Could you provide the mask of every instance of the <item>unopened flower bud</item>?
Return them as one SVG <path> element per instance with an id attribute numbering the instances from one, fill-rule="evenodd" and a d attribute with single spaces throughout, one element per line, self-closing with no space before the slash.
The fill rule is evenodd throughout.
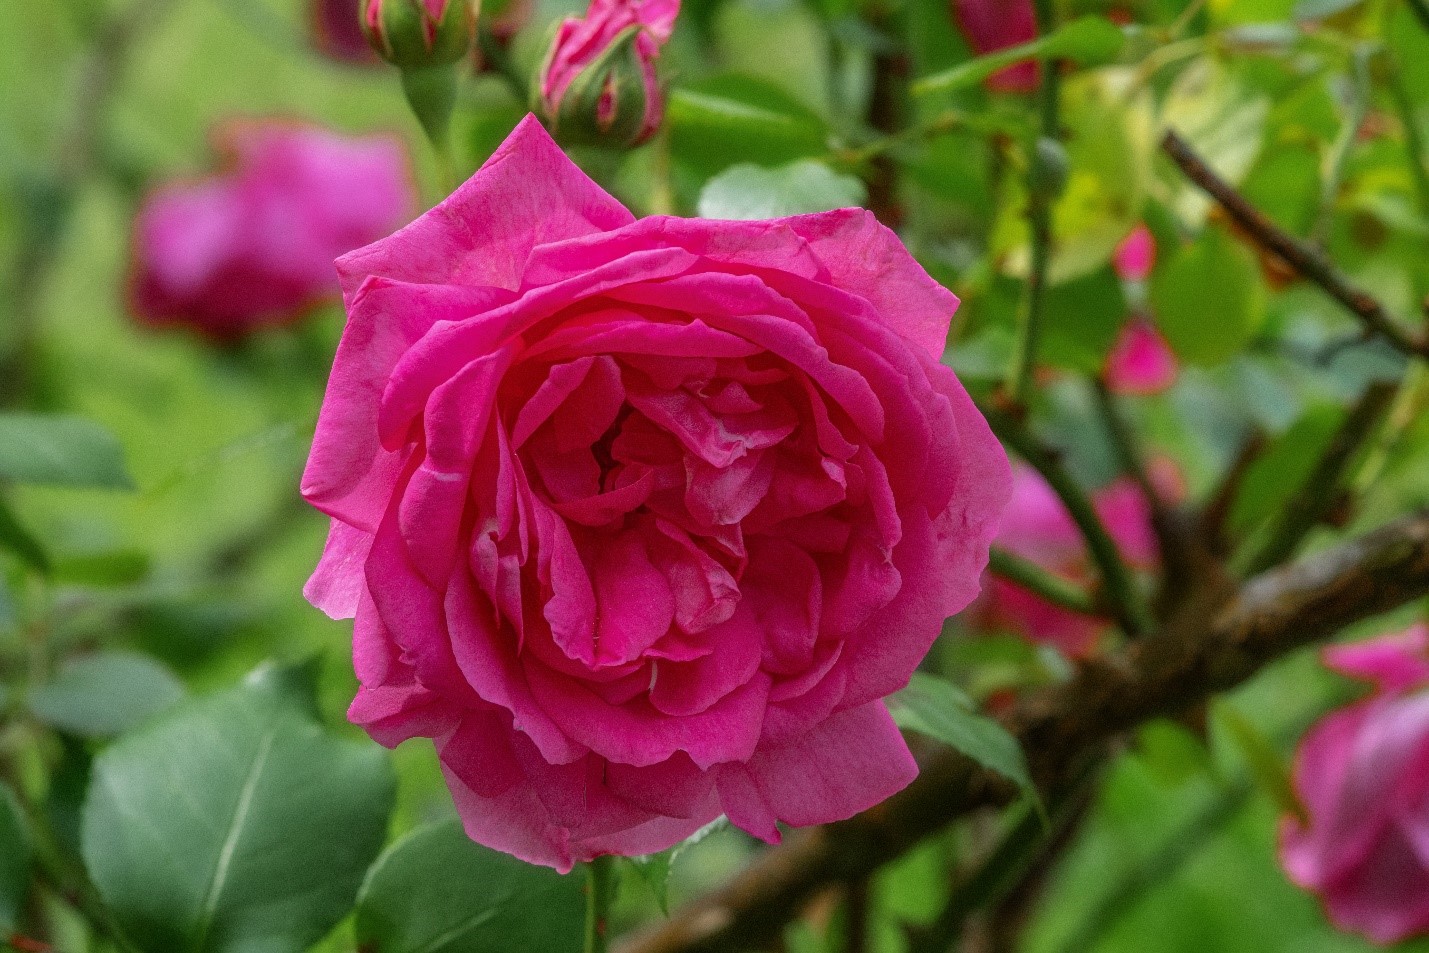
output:
<path id="1" fill-rule="evenodd" d="M 474 5 L 466 0 L 363 0 L 362 25 L 371 45 L 384 60 L 406 71 L 454 64 L 469 52 L 475 35 L 476 18 Z"/>
<path id="2" fill-rule="evenodd" d="M 662 45 L 670 36 L 679 8 L 678 0 L 593 0 L 584 18 L 569 18 L 560 25 L 539 77 L 536 108 L 558 139 L 569 144 L 635 145 L 652 136 L 663 119 L 663 96 L 655 65 Z"/>
<path id="3" fill-rule="evenodd" d="M 1036 140 L 1031 161 L 1030 183 L 1034 193 L 1048 203 L 1055 201 L 1065 189 L 1070 169 L 1070 160 L 1064 145 L 1054 138 L 1043 136 Z"/>

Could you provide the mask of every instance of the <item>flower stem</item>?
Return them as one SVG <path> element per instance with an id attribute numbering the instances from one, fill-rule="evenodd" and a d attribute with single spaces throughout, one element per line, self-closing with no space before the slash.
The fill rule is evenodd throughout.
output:
<path id="1" fill-rule="evenodd" d="M 457 186 L 450 142 L 450 122 L 456 101 L 458 78 L 455 68 L 446 66 L 401 70 L 402 87 L 410 108 L 417 119 L 432 147 L 437 167 L 440 188 L 443 196 L 450 194 Z"/>
<path id="2" fill-rule="evenodd" d="M 1066 469 L 1057 453 L 1044 446 L 1011 415 L 981 403 L 979 407 L 999 441 L 1039 472 L 1060 499 L 1085 540 L 1090 555 L 1100 574 L 1102 587 L 1098 599 L 1127 635 L 1136 637 L 1149 632 L 1152 623 L 1130 571 L 1122 560 L 1117 547 L 1098 515 L 1091 500 Z"/>
<path id="3" fill-rule="evenodd" d="M 1091 616 L 1100 615 L 1091 597 L 1072 583 L 1029 561 L 1020 558 L 1005 550 L 994 547 L 990 550 L 988 570 L 994 575 L 1029 590 L 1047 601 L 1076 613 Z"/>
<path id="4" fill-rule="evenodd" d="M 1028 159 L 1030 173 L 1028 211 L 1030 230 L 1030 257 L 1027 291 L 1019 321 L 1013 360 L 1008 372 L 1008 392 L 1014 405 L 1023 406 L 1028 399 L 1039 343 L 1044 303 L 1052 252 L 1052 208 L 1058 189 L 1050 187 L 1040 166 L 1043 159 L 1035 147 Z M 1041 62 L 1039 99 L 1040 139 L 1055 143 L 1060 139 L 1058 62 L 1044 58 Z M 1034 0 L 1039 36 L 1047 36 L 1056 29 L 1055 11 L 1051 0 Z"/>
<path id="5" fill-rule="evenodd" d="M 588 865 L 587 908 L 584 953 L 606 953 L 608 946 L 608 928 L 609 910 L 615 893 L 615 875 L 614 858 L 609 856 L 595 857 Z"/>

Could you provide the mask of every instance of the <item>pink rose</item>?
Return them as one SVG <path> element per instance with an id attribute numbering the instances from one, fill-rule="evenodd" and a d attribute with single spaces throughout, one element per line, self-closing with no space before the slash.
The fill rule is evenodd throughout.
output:
<path id="1" fill-rule="evenodd" d="M 1121 331 L 1107 359 L 1105 377 L 1108 388 L 1115 393 L 1134 395 L 1149 395 L 1163 392 L 1174 384 L 1179 372 L 1178 361 L 1163 337 L 1150 321 L 1138 315 L 1128 321 Z"/>
<path id="2" fill-rule="evenodd" d="M 904 685 L 950 615 L 972 600 L 1010 483 L 1006 458 L 952 372 L 939 361 L 956 298 L 932 281 L 888 230 L 860 208 L 753 223 L 654 217 L 638 220 L 583 175 L 529 116 L 472 179 L 404 231 L 339 260 L 349 313 L 303 483 L 304 496 L 334 519 L 325 554 L 305 592 L 332 617 L 355 617 L 354 656 L 361 687 L 349 716 L 383 744 L 430 736 L 471 838 L 529 861 L 561 868 L 601 854 L 642 854 L 669 847 L 722 813 L 760 838 L 777 840 L 776 820 L 803 826 L 849 817 L 904 787 L 917 770 L 881 699 Z"/>
<path id="3" fill-rule="evenodd" d="M 321 129 L 277 122 L 234 124 L 223 131 L 220 142 L 231 169 L 206 179 L 166 184 L 148 196 L 137 219 L 133 248 L 131 303 L 140 318 L 153 325 L 186 325 L 214 339 L 233 339 L 261 326 L 286 323 L 339 291 L 332 258 L 370 242 L 408 220 L 416 201 L 403 148 L 396 140 L 383 137 L 348 139 Z"/>
<path id="4" fill-rule="evenodd" d="M 1429 933 L 1429 630 L 1420 624 L 1400 634 L 1324 650 L 1325 665 L 1345 675 L 1369 681 L 1376 687 L 1372 696 L 1324 717 L 1303 739 L 1295 760 L 1294 785 L 1309 819 L 1307 826 L 1290 817 L 1282 822 L 1280 857 L 1291 880 L 1322 898 L 1329 918 L 1341 929 L 1357 932 L 1382 945 Z"/>
<path id="5" fill-rule="evenodd" d="M 661 48 L 671 35 L 680 7 L 680 0 L 592 0 L 584 18 L 569 17 L 561 22 L 539 77 L 541 113 L 554 130 L 574 133 L 578 139 L 623 138 L 628 145 L 648 139 L 660 126 L 663 116 L 663 95 L 655 65 Z M 615 47 L 620 43 L 632 44 L 628 56 Z"/>
<path id="6" fill-rule="evenodd" d="M 953 16 L 974 54 L 980 56 L 1033 41 L 1037 38 L 1037 23 L 1031 0 L 952 0 Z M 987 86 L 996 92 L 1025 93 L 1035 90 L 1040 79 L 1036 62 L 1028 61 L 1004 68 L 987 79 Z"/>
<path id="7" fill-rule="evenodd" d="M 1013 469 L 1012 495 L 995 544 L 1015 555 L 1073 582 L 1084 583 L 1095 578 L 1080 531 L 1053 490 L 1035 470 L 1020 466 Z M 1034 642 L 1052 645 L 1073 657 L 1089 653 L 1106 626 L 1103 621 L 1064 609 L 1007 580 L 990 578 L 974 618 L 979 627 L 1011 630 Z M 1125 560 L 1134 568 L 1151 568 L 1159 556 L 1146 499 L 1131 479 L 1120 478 L 1093 495 L 1093 505 Z M 1169 462 L 1159 461 L 1152 475 L 1171 497 L 1179 494 L 1179 476 Z"/>

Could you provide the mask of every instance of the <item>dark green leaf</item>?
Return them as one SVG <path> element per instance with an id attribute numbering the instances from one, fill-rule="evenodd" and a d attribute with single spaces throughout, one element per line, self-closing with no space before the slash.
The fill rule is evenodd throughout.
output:
<path id="1" fill-rule="evenodd" d="M 1176 787 L 1194 778 L 1214 773 L 1214 764 L 1203 742 L 1182 724 L 1163 718 L 1146 723 L 1136 733 L 1138 752 L 1149 773 L 1168 786 Z"/>
<path id="2" fill-rule="evenodd" d="M 168 716 L 120 739 L 96 759 L 82 825 L 83 855 L 92 878 L 129 937 L 146 953 L 250 953 L 299 953 L 320 938 L 349 911 L 365 872 L 381 846 L 393 800 L 394 782 L 387 757 L 374 745 L 334 738 L 292 704 L 260 688 L 247 686 L 179 707 Z"/>
<path id="3" fill-rule="evenodd" d="M 918 81 L 913 88 L 915 95 L 924 95 L 952 90 L 977 84 L 1007 66 L 1030 59 L 1065 59 L 1084 66 L 1102 65 L 1116 60 L 1125 45 L 1126 35 L 1121 28 L 1102 17 L 1087 15 L 1066 24 L 1051 34 L 1037 40 L 978 57 Z"/>
<path id="4" fill-rule="evenodd" d="M 457 819 L 421 827 L 394 844 L 376 863 L 362 888 L 357 907 L 356 928 L 359 947 L 371 953 L 511 953 L 515 951 L 574 953 L 580 948 L 584 910 L 582 878 L 577 875 L 561 875 L 477 845 L 467 837 Z"/>
<path id="5" fill-rule="evenodd" d="M 1228 702 L 1214 706 L 1216 720 L 1221 724 L 1245 760 L 1256 783 L 1282 812 L 1295 817 L 1305 826 L 1310 823 L 1304 807 L 1294 789 L 1286 762 L 1267 737 L 1250 721 Z"/>
<path id="6" fill-rule="evenodd" d="M 867 197 L 862 182 L 856 178 L 836 173 L 821 163 L 810 160 L 801 160 L 773 170 L 747 163 L 731 167 L 709 181 L 700 194 L 698 210 L 701 217 L 716 219 L 758 220 L 861 205 Z"/>
<path id="7" fill-rule="evenodd" d="M 1101 370 L 1128 312 L 1122 285 L 1111 267 L 1105 267 L 1085 277 L 1073 280 L 1049 289 L 1045 301 L 1043 356 L 1048 363 L 1094 375 Z"/>
<path id="8" fill-rule="evenodd" d="M 1207 228 L 1196 242 L 1176 250 L 1153 274 L 1149 288 L 1154 318 L 1173 351 L 1188 363 L 1209 365 L 1223 362 L 1245 347 L 1260 327 L 1265 311 L 1265 290 L 1254 254 L 1218 228 Z"/>
<path id="9" fill-rule="evenodd" d="M 296 662 L 284 663 L 272 661 L 264 663 L 248 675 L 244 683 L 251 689 L 269 693 L 293 705 L 311 717 L 317 718 L 319 713 L 319 686 L 322 669 L 321 655 L 313 655 Z"/>
<path id="10" fill-rule="evenodd" d="M 1245 533 L 1280 509 L 1291 496 L 1299 490 L 1338 428 L 1344 413 L 1333 405 L 1322 404 L 1310 408 L 1256 460 L 1244 478 L 1230 513 L 1230 526 L 1239 533 Z"/>
<path id="11" fill-rule="evenodd" d="M 650 888 L 662 911 L 668 914 L 668 879 L 675 862 L 683 852 L 711 835 L 728 826 L 728 819 L 722 817 L 702 828 L 675 846 L 659 853 L 629 858 L 633 867 Z"/>
<path id="12" fill-rule="evenodd" d="M 30 711 L 44 723 L 76 736 L 101 738 L 118 735 L 140 724 L 181 699 L 184 693 L 183 685 L 165 666 L 150 657 L 134 652 L 111 650 L 80 657 L 67 663 L 54 680 L 32 692 L 28 700 Z"/>
<path id="13" fill-rule="evenodd" d="M 64 554 L 54 559 L 53 578 L 58 582 L 92 586 L 125 586 L 141 581 L 149 574 L 151 562 L 148 553 L 135 549 L 115 549 L 82 553 Z"/>
<path id="14" fill-rule="evenodd" d="M 30 880 L 31 845 L 28 829 L 18 799 L 8 786 L 0 784 L 0 937 L 14 928 L 18 915 L 23 907 Z"/>
<path id="15" fill-rule="evenodd" d="M 22 413 L 0 413 L 0 480 L 21 483 L 128 490 L 134 487 L 125 465 L 122 447 L 110 431 L 91 421 L 79 417 Z"/>
<path id="16" fill-rule="evenodd" d="M 42 547 L 29 531 L 17 520 L 8 502 L 0 497 L 0 548 L 9 550 L 33 568 L 42 572 L 49 572 L 49 561 Z"/>
<path id="17" fill-rule="evenodd" d="M 890 707 L 896 722 L 902 728 L 924 734 L 952 747 L 985 767 L 1003 775 L 1018 785 L 1028 795 L 1036 799 L 1037 791 L 1030 777 L 1024 755 L 1016 739 L 996 721 L 976 711 L 967 695 L 949 683 L 925 673 L 915 673 L 907 688 L 892 696 Z"/>
<path id="18" fill-rule="evenodd" d="M 770 84 L 746 77 L 724 76 L 677 88 L 670 93 L 666 116 L 672 158 L 707 177 L 741 161 L 775 166 L 800 158 L 819 155 L 828 151 L 828 132 L 822 119 L 789 94 Z"/>

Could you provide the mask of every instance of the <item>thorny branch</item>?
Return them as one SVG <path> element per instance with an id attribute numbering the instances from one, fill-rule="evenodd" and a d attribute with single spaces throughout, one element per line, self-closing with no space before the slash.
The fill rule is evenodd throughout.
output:
<path id="1" fill-rule="evenodd" d="M 1114 736 L 1148 719 L 1176 713 L 1245 681 L 1270 662 L 1354 623 L 1429 595 L 1429 512 L 1421 512 L 1249 581 L 1236 593 L 1226 581 L 1204 585 L 1154 636 L 1129 643 L 1123 649 L 1085 664 L 1071 681 L 1025 697 L 1003 720 L 1028 753 L 1033 776 L 1044 791 L 1063 787 L 1086 755 Z M 873 810 L 845 822 L 803 832 L 767 855 L 726 887 L 690 905 L 657 931 L 625 943 L 621 953 L 712 953 L 753 949 L 770 942 L 816 892 L 865 875 L 895 858 L 926 837 L 979 807 L 1006 804 L 1017 796 L 1010 783 L 954 752 L 944 751 L 924 765 L 920 777 L 904 791 Z"/>
<path id="2" fill-rule="evenodd" d="M 1260 246 L 1272 253 L 1302 277 L 1317 285 L 1371 331 L 1407 355 L 1429 357 L 1429 343 L 1411 337 L 1398 323 L 1381 302 L 1347 278 L 1316 248 L 1282 230 L 1235 189 L 1218 176 L 1181 136 L 1173 130 L 1166 132 L 1161 148 L 1191 181 L 1213 198 L 1236 223 Z"/>

